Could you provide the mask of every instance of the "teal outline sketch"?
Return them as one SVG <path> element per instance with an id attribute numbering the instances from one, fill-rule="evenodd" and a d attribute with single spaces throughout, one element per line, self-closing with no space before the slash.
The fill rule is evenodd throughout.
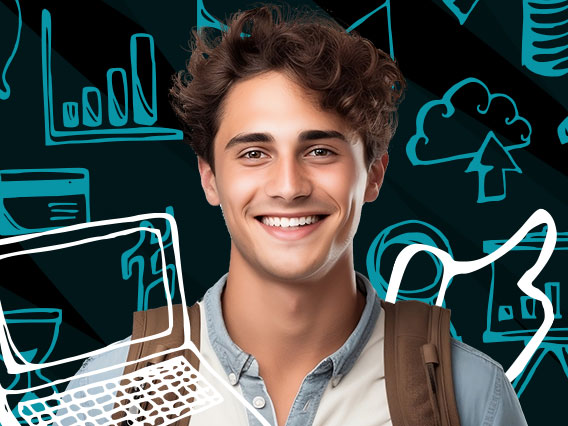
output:
<path id="1" fill-rule="evenodd" d="M 173 245 L 170 237 L 171 231 L 169 222 L 166 221 L 166 229 L 161 238 L 161 242 L 165 244 L 157 249 L 150 257 L 149 261 L 150 265 L 150 271 L 152 275 L 160 275 L 155 280 L 148 284 L 144 282 L 147 260 L 143 255 L 137 254 L 138 249 L 143 245 L 149 235 L 151 245 L 155 245 L 159 243 L 158 239 L 155 234 L 142 231 L 138 242 L 131 248 L 125 251 L 121 256 L 121 267 L 123 280 L 127 280 L 131 279 L 135 271 L 137 272 L 137 310 L 140 311 L 149 309 L 148 303 L 150 291 L 158 285 L 163 283 L 163 272 L 160 267 L 161 263 L 160 255 L 163 255 L 165 249 Z M 172 300 L 175 295 L 175 283 L 176 269 L 174 264 L 168 263 L 165 270 L 171 273 L 170 287 L 171 285 L 170 293 Z M 139 226 L 143 228 L 156 229 L 150 221 L 142 221 Z M 174 215 L 173 207 L 169 205 L 166 209 L 166 214 Z M 168 243 L 165 242 L 170 239 Z"/>
<path id="2" fill-rule="evenodd" d="M 443 0 L 444 3 L 456 17 L 460 23 L 460 26 L 464 24 L 476 6 L 479 0 L 473 0 L 467 11 L 463 11 L 460 7 L 456 6 L 456 2 L 458 2 L 461 0 Z"/>
<path id="3" fill-rule="evenodd" d="M 380 298 L 385 301 L 389 284 L 380 272 L 381 259 L 385 250 L 394 245 L 408 246 L 414 244 L 424 244 L 444 250 L 453 258 L 453 254 L 448 239 L 439 229 L 425 222 L 417 220 L 407 220 L 388 226 L 377 235 L 369 247 L 366 258 L 367 273 L 370 281 Z M 398 289 L 397 300 L 418 300 L 433 305 L 439 293 L 437 289 L 441 283 L 443 264 L 439 258 L 432 253 L 426 251 L 433 261 L 436 268 L 436 275 L 433 281 L 422 288 L 411 290 Z M 450 323 L 450 330 L 453 337 L 461 341 L 452 323 Z M 416 226 L 423 227 L 426 232 L 416 231 Z M 431 293 L 427 296 L 420 296 L 421 293 Z M 406 232 L 405 227 L 412 230 Z M 451 284 L 452 280 L 450 280 L 447 287 Z"/>
<path id="4" fill-rule="evenodd" d="M 467 159 L 471 159 L 470 163 L 465 172 L 479 172 L 478 184 L 478 196 L 477 203 L 503 200 L 506 196 L 506 185 L 505 172 L 512 171 L 522 174 L 522 171 L 514 161 L 510 152 L 516 149 L 520 149 L 529 145 L 532 128 L 529 121 L 519 115 L 515 101 L 507 95 L 500 93 L 491 94 L 490 90 L 483 82 L 476 78 L 470 77 L 459 82 L 450 88 L 440 100 L 429 101 L 421 107 L 416 118 L 416 133 L 409 140 L 406 146 L 407 157 L 414 166 L 421 165 L 432 165 Z M 429 112 L 434 108 L 440 106 L 446 107 L 442 117 L 449 118 L 453 116 L 456 110 L 452 103 L 452 98 L 460 89 L 469 84 L 475 84 L 481 86 L 487 94 L 488 98 L 486 107 L 477 104 L 477 112 L 483 115 L 487 114 L 494 99 L 504 98 L 513 106 L 515 113 L 514 117 L 505 117 L 505 125 L 509 126 L 518 121 L 525 123 L 528 128 L 528 135 L 521 135 L 521 143 L 504 146 L 496 137 L 492 131 L 488 132 L 478 151 L 454 155 L 437 159 L 429 160 L 419 159 L 416 150 L 419 143 L 426 146 L 430 141 L 424 130 L 424 124 Z M 503 180 L 503 193 L 495 196 L 486 196 L 485 185 L 485 178 L 488 172 L 494 169 L 494 166 L 482 162 L 483 155 L 487 147 L 498 148 L 502 149 L 506 157 L 510 160 L 509 165 L 502 168 Z"/>
<path id="5" fill-rule="evenodd" d="M 18 13 L 18 27 L 16 39 L 15 43 L 11 53 L 3 67 L 1 75 L 2 81 L 2 87 L 0 87 L 0 100 L 7 100 L 11 94 L 11 90 L 6 78 L 7 71 L 17 52 L 19 46 L 22 26 L 22 17 L 20 5 L 19 0 L 15 0 L 16 5 Z"/>
<path id="6" fill-rule="evenodd" d="M 84 87 L 82 91 L 82 107 L 83 125 L 90 127 L 99 127 L 102 123 L 102 114 L 101 95 L 99 90 L 95 87 Z M 94 94 L 96 101 L 95 103 L 91 102 L 92 97 L 91 94 Z"/>
<path id="7" fill-rule="evenodd" d="M 222 32 L 226 32 L 229 28 L 228 26 L 221 22 L 212 15 L 207 11 L 204 5 L 203 0 L 197 0 L 196 4 L 197 8 L 197 31 L 199 31 L 203 28 L 211 28 L 216 29 Z M 241 37 L 248 37 L 251 35 L 241 32 Z"/>
<path id="8" fill-rule="evenodd" d="M 202 28 L 212 28 L 217 29 L 221 31 L 225 31 L 229 28 L 224 24 L 222 23 L 209 13 L 206 9 L 204 5 L 203 0 L 197 0 L 197 30 L 200 30 Z"/>
<path id="9" fill-rule="evenodd" d="M 28 323 L 32 324 L 43 323 L 54 323 L 54 333 L 48 350 L 36 364 L 43 364 L 49 357 L 53 351 L 59 336 L 60 328 L 62 321 L 62 310 L 55 308 L 27 308 L 0 312 L 0 315 L 4 315 L 6 325 L 11 324 L 16 324 Z M 11 314 L 21 314 L 24 313 L 34 313 L 32 314 L 42 313 L 55 314 L 52 318 L 39 319 L 37 318 L 21 318 L 13 319 L 9 318 Z M 42 374 L 40 369 L 27 372 L 27 388 L 32 388 L 32 383 L 31 374 L 35 374 L 38 378 L 46 383 L 51 383 L 51 380 L 47 378 Z M 31 362 L 37 353 L 38 349 L 37 348 L 30 350 L 19 353 L 24 357 L 26 362 Z M 19 424 L 28 424 L 21 417 L 18 408 L 18 404 L 11 410 L 16 419 L 20 419 Z M 17 385 L 21 378 L 21 374 L 19 373 L 14 376 L 14 381 L 3 390 L 11 390 Z M 34 392 L 27 392 L 19 402 L 27 401 L 39 398 Z M 58 393 L 56 386 L 51 386 L 52 392 Z M 0 353 L 0 361 L 4 361 Z"/>
<path id="10" fill-rule="evenodd" d="M 79 213 L 81 206 L 71 202 L 52 202 L 47 204 L 51 214 L 49 220 L 54 226 L 46 226 L 38 229 L 30 229 L 19 225 L 17 219 L 12 216 L 5 206 L 4 200 L 14 198 L 45 197 L 72 196 L 84 196 L 85 223 L 90 221 L 90 207 L 89 170 L 82 168 L 54 168 L 52 169 L 30 169 L 0 170 L 0 235 L 4 236 L 25 234 L 33 232 L 41 232 L 60 227 L 64 225 L 55 226 L 59 221 L 76 219 L 75 214 Z M 71 179 L 67 178 L 55 179 L 17 180 L 3 180 L 3 175 L 34 174 L 48 174 L 53 173 L 56 177 L 58 173 L 83 175 L 82 179 Z"/>
<path id="11" fill-rule="evenodd" d="M 565 144 L 568 143 L 568 115 L 560 124 L 558 127 L 557 131 L 559 140 L 561 144 Z"/>
<path id="12" fill-rule="evenodd" d="M 128 88 L 126 72 L 123 68 L 110 68 L 107 72 L 107 91 L 109 112 L 108 110 L 110 124 L 115 127 L 120 127 L 126 125 L 128 120 L 128 109 L 126 106 L 128 103 Z M 123 90 L 121 96 L 124 101 L 122 108 L 120 102 L 117 98 L 115 88 L 113 84 L 113 74 L 119 74 L 121 78 Z"/>
<path id="13" fill-rule="evenodd" d="M 478 194 L 477 203 L 481 203 L 493 201 L 500 201 L 506 198 L 506 172 L 516 172 L 522 174 L 522 171 L 515 161 L 496 136 L 493 131 L 489 131 L 483 143 L 465 171 L 467 173 L 475 172 L 478 173 Z M 485 191 L 486 189 L 486 176 L 494 169 L 500 170 L 502 181 L 501 186 L 503 190 L 501 194 L 493 195 L 487 195 Z M 502 164 L 498 166 L 489 164 L 483 164 L 482 159 L 484 154 L 487 150 L 489 146 L 493 149 L 497 149 L 505 154 L 506 164 Z"/>
<path id="14" fill-rule="evenodd" d="M 117 128 L 78 130 L 57 130 L 55 127 L 53 109 L 53 99 L 51 34 L 52 30 L 51 23 L 51 13 L 45 8 L 42 12 L 42 28 L 41 32 L 42 48 L 42 67 L 44 115 L 46 146 L 54 145 L 126 141 L 183 140 L 183 134 L 182 130 L 144 125 Z M 157 117 L 155 109 L 155 101 L 148 103 L 145 99 L 134 105 L 151 112 Z M 151 56 L 153 67 L 155 67 L 155 63 L 153 51 L 153 39 L 151 35 L 143 34 L 152 40 Z M 155 71 L 153 74 L 151 96 L 155 96 Z M 135 34 L 131 37 L 141 36 L 139 34 Z M 134 68 L 131 73 L 136 74 Z M 135 85 L 136 90 L 141 88 Z M 139 89 L 138 94 L 142 95 Z"/>
<path id="15" fill-rule="evenodd" d="M 386 8 L 387 14 L 387 20 L 389 39 L 389 52 L 392 59 L 394 59 L 394 50 L 392 33 L 391 18 L 391 11 L 390 0 L 383 0 L 383 3 L 375 9 L 362 17 L 355 22 L 346 29 L 347 34 L 356 28 L 373 15 L 379 11 Z"/>
<path id="16" fill-rule="evenodd" d="M 522 395 L 544 357 L 550 353 L 558 359 L 567 378 L 568 378 L 568 328 L 556 328 L 552 326 L 546 336 L 522 372 L 515 379 L 512 384 L 519 398 Z M 514 318 L 515 310 L 513 305 L 499 305 L 497 320 L 493 320 L 493 312 L 495 285 L 495 264 L 491 263 L 492 274 L 488 302 L 486 329 L 483 334 L 483 343 L 499 343 L 515 341 L 523 342 L 526 346 L 538 329 L 534 329 L 503 331 L 494 331 L 491 325 Z M 516 246 L 510 251 L 540 251 L 545 237 L 546 231 L 530 233 Z M 555 308 L 554 319 L 562 318 L 560 310 L 560 286 L 555 282 L 546 282 L 545 287 L 545 294 L 551 300 L 553 288 L 556 288 L 556 302 L 552 304 Z M 529 310 L 526 303 L 535 300 L 526 296 L 520 296 L 516 313 L 527 319 L 533 318 L 533 307 Z M 506 240 L 488 240 L 483 242 L 483 251 L 488 254 L 492 253 L 508 241 Z M 558 232 L 557 241 L 554 251 L 568 251 L 568 232 Z M 501 317 L 501 308 L 507 308 L 512 314 L 507 317 Z"/>
<path id="17" fill-rule="evenodd" d="M 568 36 L 567 26 L 568 22 L 568 5 L 565 0 L 523 0 L 522 50 L 522 65 L 536 74 L 548 77 L 558 77 L 568 74 L 568 42 L 564 42 Z M 539 22 L 534 18 L 545 15 L 559 15 L 559 20 L 555 22 Z M 563 57 L 557 56 L 564 52 Z"/>

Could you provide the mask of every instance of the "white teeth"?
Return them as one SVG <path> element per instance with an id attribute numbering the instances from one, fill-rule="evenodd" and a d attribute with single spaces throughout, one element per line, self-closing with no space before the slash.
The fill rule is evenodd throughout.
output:
<path id="1" fill-rule="evenodd" d="M 262 221 L 265 225 L 286 228 L 293 227 L 297 227 L 314 223 L 321 219 L 317 216 L 313 215 L 311 216 L 297 217 L 293 218 L 283 217 L 271 217 L 263 216 Z"/>

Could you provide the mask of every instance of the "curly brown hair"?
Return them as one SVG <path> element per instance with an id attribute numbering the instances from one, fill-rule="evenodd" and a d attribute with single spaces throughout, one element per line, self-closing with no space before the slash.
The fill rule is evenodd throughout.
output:
<path id="1" fill-rule="evenodd" d="M 192 55 L 185 70 L 176 74 L 170 91 L 173 108 L 183 125 L 186 138 L 197 155 L 205 159 L 214 170 L 213 141 L 219 127 L 224 99 L 233 83 L 270 71 L 281 71 L 314 97 L 320 109 L 337 112 L 359 135 L 365 144 L 365 159 L 367 167 L 386 151 L 397 126 L 397 109 L 405 87 L 404 78 L 395 62 L 368 40 L 355 33 L 348 33 L 331 18 L 304 10 L 287 11 L 287 18 L 279 5 L 265 5 L 258 8 L 233 14 L 227 21 L 220 37 L 212 39 L 207 30 L 193 31 Z"/>

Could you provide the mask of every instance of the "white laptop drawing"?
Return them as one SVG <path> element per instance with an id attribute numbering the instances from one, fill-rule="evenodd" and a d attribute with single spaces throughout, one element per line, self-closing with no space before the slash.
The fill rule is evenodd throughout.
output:
<path id="1" fill-rule="evenodd" d="M 0 239 L 0 275 L 22 256 L 31 256 L 39 267 L 55 260 L 69 259 L 69 271 L 56 270 L 50 278 L 53 283 L 64 275 L 72 282 L 66 284 L 61 298 L 74 307 L 80 299 L 88 323 L 93 325 L 92 335 L 97 336 L 96 322 L 100 327 L 111 324 L 122 337 L 107 343 L 91 339 L 93 343 L 72 346 L 69 341 L 70 332 L 60 334 L 61 350 L 54 350 L 50 357 L 32 357 L 29 343 L 38 336 L 31 332 L 23 338 L 13 318 L 16 306 L 12 300 L 0 300 L 0 361 L 10 379 L 0 382 L 0 425 L 15 426 L 22 424 L 46 426 L 88 425 L 171 424 L 182 418 L 218 407 L 229 392 L 265 426 L 266 421 L 201 355 L 190 339 L 189 317 L 186 309 L 182 309 L 183 327 L 183 342 L 179 347 L 162 349 L 154 354 L 117 365 L 105 366 L 88 373 L 74 374 L 85 359 L 117 350 L 125 350 L 131 345 L 170 335 L 173 325 L 172 291 L 176 293 L 176 300 L 186 307 L 179 248 L 178 229 L 173 217 L 165 212 L 75 225 L 39 233 Z M 114 291 L 119 286 L 130 285 L 121 278 L 121 252 L 133 246 L 133 242 L 139 241 L 141 233 L 153 233 L 161 254 L 162 285 L 151 289 L 155 307 L 162 305 L 168 308 L 168 327 L 156 334 L 133 340 L 125 339 L 124 330 L 132 330 L 132 312 L 136 311 L 136 297 L 131 297 L 120 306 L 122 302 Z M 167 354 L 189 349 L 200 361 L 199 372 L 181 355 L 148 366 L 129 374 L 112 375 L 108 372 L 123 370 L 125 366 L 157 358 L 165 359 Z M 165 245 L 159 226 L 139 226 L 147 222 L 167 224 L 172 242 Z M 66 311 L 48 305 L 22 312 L 60 312 L 65 323 Z M 65 390 L 69 382 L 87 376 L 92 384 Z M 96 276 L 95 285 L 85 286 L 80 278 L 85 275 Z M 177 272 L 173 284 L 170 279 L 168 264 L 174 264 Z M 48 380 L 18 380 L 31 374 Z M 160 409 L 148 410 L 147 406 L 158 405 Z M 38 291 L 30 282 L 30 291 Z M 19 381 L 21 386 L 12 385 Z"/>

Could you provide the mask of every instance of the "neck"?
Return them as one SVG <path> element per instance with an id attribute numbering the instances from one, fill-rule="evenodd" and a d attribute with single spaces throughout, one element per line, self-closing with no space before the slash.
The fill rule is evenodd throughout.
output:
<path id="1" fill-rule="evenodd" d="M 352 254 L 352 248 L 328 271 L 319 276 L 297 281 L 282 281 L 276 277 L 260 274 L 241 257 L 235 247 L 231 248 L 231 259 L 227 283 L 222 300 L 222 306 L 225 323 L 230 336 L 239 347 L 256 358 L 262 371 L 278 370 L 290 373 L 290 368 L 298 372 L 309 372 L 324 358 L 339 349 L 355 328 L 359 320 L 365 304 L 364 296 L 357 291 Z"/>

